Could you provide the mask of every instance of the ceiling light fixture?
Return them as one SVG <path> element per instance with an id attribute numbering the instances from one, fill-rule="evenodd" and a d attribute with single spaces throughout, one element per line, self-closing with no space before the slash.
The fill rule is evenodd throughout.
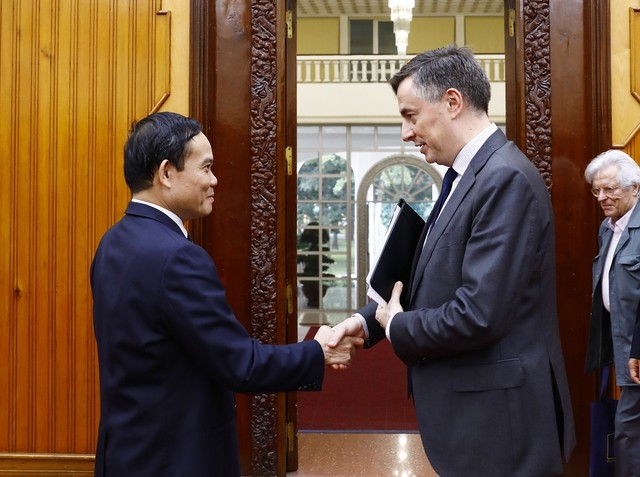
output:
<path id="1" fill-rule="evenodd" d="M 394 24 L 394 29 L 397 51 L 397 55 L 406 55 L 406 51 L 408 43 L 408 38 L 410 27 L 410 23 L 412 19 L 412 11 L 415 5 L 415 0 L 388 0 L 388 4 L 390 11 L 390 17 Z"/>

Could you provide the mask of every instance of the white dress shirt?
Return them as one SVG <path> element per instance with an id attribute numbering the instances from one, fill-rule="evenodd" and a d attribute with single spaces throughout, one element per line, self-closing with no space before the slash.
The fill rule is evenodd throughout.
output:
<path id="1" fill-rule="evenodd" d="M 608 311 L 610 311 L 609 278 L 609 274 L 615 250 L 623 232 L 626 228 L 635 205 L 629 211 L 614 223 L 613 224 L 610 217 L 606 225 L 614 232 L 607 252 L 602 277 L 602 292 L 603 304 Z"/>
<path id="2" fill-rule="evenodd" d="M 153 203 L 133 198 L 132 197 L 131 202 L 134 202 L 146 205 L 154 208 L 162 212 L 174 221 L 179 227 L 186 238 L 189 236 L 188 232 L 184 226 L 181 219 L 177 215 L 171 211 Z"/>

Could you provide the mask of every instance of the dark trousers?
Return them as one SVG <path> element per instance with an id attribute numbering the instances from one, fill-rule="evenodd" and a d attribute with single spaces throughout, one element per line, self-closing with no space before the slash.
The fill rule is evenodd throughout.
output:
<path id="1" fill-rule="evenodd" d="M 615 423 L 615 453 L 616 457 L 615 468 L 615 473 L 616 477 L 640 477 L 640 386 L 621 386 L 621 392 L 617 408 Z"/>

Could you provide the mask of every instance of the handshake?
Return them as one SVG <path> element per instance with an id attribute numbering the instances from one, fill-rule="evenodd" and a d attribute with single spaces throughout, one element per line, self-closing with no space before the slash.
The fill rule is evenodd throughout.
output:
<path id="1" fill-rule="evenodd" d="M 313 338 L 321 344 L 324 354 L 325 364 L 335 369 L 344 369 L 350 365 L 357 349 L 363 347 L 366 336 L 364 326 L 359 317 L 353 315 L 332 328 L 326 325 L 321 327 Z M 379 305 L 376 311 L 376 319 L 382 328 L 386 328 L 392 317 L 397 313 L 404 311 L 399 301 L 402 290 L 402 282 L 396 282 L 390 300 L 385 306 Z"/>
<path id="2" fill-rule="evenodd" d="M 325 364 L 331 366 L 335 369 L 344 369 L 350 365 L 357 349 L 363 347 L 365 335 L 364 330 L 358 318 L 352 316 L 332 328 L 326 325 L 322 326 L 315 335 L 314 339 L 320 343 L 324 352 Z"/>

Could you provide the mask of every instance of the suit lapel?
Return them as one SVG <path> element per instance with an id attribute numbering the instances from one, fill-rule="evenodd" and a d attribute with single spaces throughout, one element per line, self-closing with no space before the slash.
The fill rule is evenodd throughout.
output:
<path id="1" fill-rule="evenodd" d="M 613 235 L 613 231 L 606 225 L 602 225 L 603 229 L 600 233 L 601 241 L 602 245 L 599 251 L 599 256 L 595 268 L 595 277 L 594 282 L 600 282 L 604 268 L 604 266 L 606 259 L 607 251 L 609 248 Z"/>
<path id="2" fill-rule="evenodd" d="M 451 194 L 440 215 L 435 222 L 426 238 L 422 252 L 418 261 L 412 281 L 411 292 L 409 301 L 410 303 L 421 281 L 425 269 L 432 255 L 438 241 L 452 220 L 458 208 L 475 183 L 477 175 L 494 152 L 507 143 L 507 140 L 501 130 L 496 130 L 487 140 L 479 150 L 471 161 L 467 169 L 460 179 L 455 189 Z"/>

